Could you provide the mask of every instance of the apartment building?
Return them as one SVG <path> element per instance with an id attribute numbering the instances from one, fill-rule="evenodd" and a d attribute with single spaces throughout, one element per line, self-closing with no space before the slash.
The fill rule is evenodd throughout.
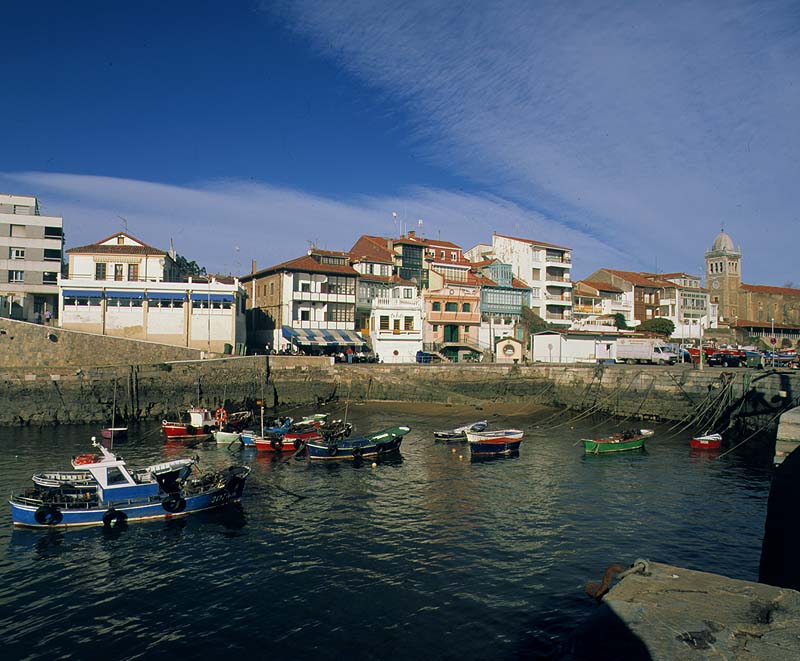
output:
<path id="1" fill-rule="evenodd" d="M 530 305 L 535 313 L 550 323 L 567 327 L 572 323 L 572 285 L 571 274 L 572 261 L 570 248 L 528 239 L 518 238 L 501 235 L 494 233 L 492 239 L 492 254 L 500 262 L 511 265 L 514 275 L 531 288 Z"/>
<path id="2" fill-rule="evenodd" d="M 58 315 L 58 280 L 62 267 L 64 239 L 62 217 L 41 215 L 38 198 L 29 196 L 0 194 L 0 306 L 0 316 L 29 321 L 44 319 L 48 313 L 54 317 Z"/>
<path id="3" fill-rule="evenodd" d="M 267 345 L 276 350 L 296 348 L 311 353 L 327 353 L 348 347 L 362 348 L 366 343 L 364 339 L 356 330 L 356 292 L 358 273 L 350 264 L 350 253 L 312 248 L 306 255 L 242 276 L 241 281 L 247 290 L 248 342 L 253 351 L 263 351 Z"/>

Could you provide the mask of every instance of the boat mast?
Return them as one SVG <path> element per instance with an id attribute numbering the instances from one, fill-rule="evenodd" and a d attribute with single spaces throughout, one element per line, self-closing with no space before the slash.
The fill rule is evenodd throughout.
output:
<path id="1" fill-rule="evenodd" d="M 114 382 L 113 394 L 112 403 L 112 420 L 110 440 L 110 450 L 113 450 L 113 444 L 115 431 L 116 421 L 116 405 L 117 383 L 117 375 L 115 369 Z"/>

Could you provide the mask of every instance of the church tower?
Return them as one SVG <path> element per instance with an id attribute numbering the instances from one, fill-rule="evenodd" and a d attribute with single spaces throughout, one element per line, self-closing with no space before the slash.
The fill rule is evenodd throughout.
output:
<path id="1" fill-rule="evenodd" d="M 710 302 L 718 304 L 719 320 L 730 325 L 740 313 L 739 307 L 739 296 L 741 284 L 741 248 L 735 248 L 731 237 L 722 230 L 716 237 L 710 250 L 705 253 L 706 280 L 710 295 Z"/>

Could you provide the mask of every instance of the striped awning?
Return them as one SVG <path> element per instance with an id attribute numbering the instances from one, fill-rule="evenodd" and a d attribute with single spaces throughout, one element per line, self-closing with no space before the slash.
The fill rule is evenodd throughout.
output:
<path id="1" fill-rule="evenodd" d="M 361 346 L 366 344 L 364 338 L 358 333 L 354 331 L 348 331 L 336 329 L 315 329 L 295 328 L 287 326 L 282 326 L 282 334 L 284 338 L 298 344 L 304 345 L 327 346 Z"/>

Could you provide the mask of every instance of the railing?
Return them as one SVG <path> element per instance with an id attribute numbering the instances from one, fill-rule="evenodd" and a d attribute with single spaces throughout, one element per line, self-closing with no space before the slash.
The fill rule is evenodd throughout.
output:
<path id="1" fill-rule="evenodd" d="M 545 262 L 556 263 L 561 263 L 569 265 L 572 263 L 570 257 L 565 255 L 545 255 Z"/>
<path id="2" fill-rule="evenodd" d="M 598 314 L 602 314 L 602 306 L 580 305 L 573 305 L 573 312 L 577 313 Z"/>
<path id="3" fill-rule="evenodd" d="M 566 301 L 568 302 L 572 300 L 570 293 L 560 294 L 562 295 L 546 293 L 545 297 L 547 300 L 560 301 Z"/>
<path id="4" fill-rule="evenodd" d="M 550 313 L 546 313 L 545 319 L 552 320 L 566 321 L 570 321 L 572 317 L 565 315 L 559 315 Z"/>
<path id="5" fill-rule="evenodd" d="M 559 276 L 547 273 L 549 274 L 545 274 L 545 281 L 560 282 L 571 282 L 570 276 Z"/>

